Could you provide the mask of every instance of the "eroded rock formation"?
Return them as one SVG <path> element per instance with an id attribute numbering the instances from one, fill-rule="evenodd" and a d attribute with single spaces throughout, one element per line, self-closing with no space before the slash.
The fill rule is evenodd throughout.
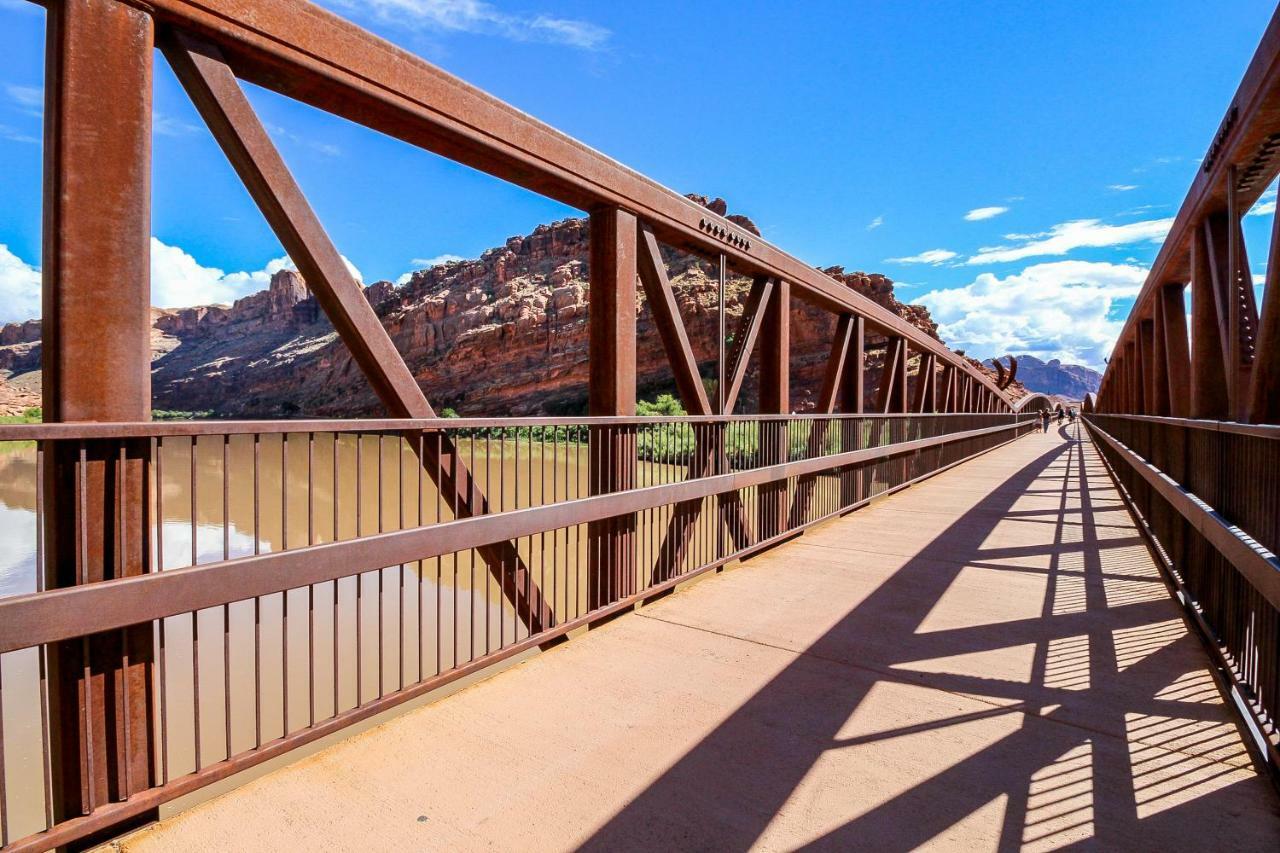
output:
<path id="1" fill-rule="evenodd" d="M 477 415 L 570 414 L 585 411 L 587 373 L 588 223 L 576 218 L 536 227 L 530 235 L 513 237 L 475 259 L 445 263 L 415 273 L 401 286 L 379 281 L 364 291 L 434 406 Z M 224 417 L 352 416 L 381 413 L 379 404 L 297 272 L 283 271 L 274 275 L 267 290 L 240 299 L 235 304 L 155 311 L 153 339 L 153 398 L 156 409 L 209 411 Z M 704 377 L 715 375 L 718 272 L 707 260 L 669 251 L 664 259 Z M 792 336 L 792 407 L 799 412 L 813 408 L 835 325 L 832 316 L 793 299 Z M 936 337 L 936 327 L 925 308 L 899 302 L 887 277 L 830 267 L 823 272 Z M 673 381 L 643 297 L 638 305 L 638 386 L 642 398 L 673 390 Z M 39 368 L 39 322 L 0 328 L 0 376 L 15 382 Z M 749 287 L 747 279 L 729 279 L 726 304 L 730 331 L 737 327 Z M 880 358 L 875 337 L 870 339 L 868 395 L 873 393 Z M 739 411 L 753 411 L 755 398 L 754 365 L 743 390 Z M 728 213 L 724 200 L 692 197 L 718 213 Z M 760 233 L 751 220 L 735 214 L 728 217 L 746 230 Z"/>

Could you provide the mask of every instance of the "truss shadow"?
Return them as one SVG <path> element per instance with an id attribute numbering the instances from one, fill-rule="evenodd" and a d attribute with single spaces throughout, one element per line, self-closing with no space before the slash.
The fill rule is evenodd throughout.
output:
<path id="1" fill-rule="evenodd" d="M 1022 441 L 1053 443 L 1005 481 L 998 483 L 886 577 L 742 705 L 598 829 L 580 849 L 806 847 L 814 849 L 905 849 L 988 836 L 1002 850 L 1072 847 L 1163 850 L 1202 848 L 1209 838 L 1230 838 L 1233 849 L 1277 849 L 1280 838 L 1276 796 L 1255 772 L 1206 666 L 1207 662 L 1132 530 L 1094 524 L 1094 513 L 1118 507 L 1112 487 L 1092 447 L 1066 425 L 1054 437 L 1032 436 Z M 1041 587 L 1038 614 L 985 621 L 982 612 L 934 630 L 941 602 L 976 571 L 1013 583 L 1010 597 Z M 1053 520 L 1053 535 L 1028 544 L 1046 520 Z"/>

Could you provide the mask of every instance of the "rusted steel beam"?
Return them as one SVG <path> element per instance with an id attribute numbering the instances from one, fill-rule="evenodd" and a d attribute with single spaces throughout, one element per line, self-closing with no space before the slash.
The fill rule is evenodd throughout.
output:
<path id="1" fill-rule="evenodd" d="M 907 409 L 907 382 L 908 352 L 905 339 L 898 337 L 891 337 L 888 342 L 877 400 L 877 410 L 883 413 L 905 413 Z"/>
<path id="2" fill-rule="evenodd" d="M 932 353 L 922 356 L 912 407 L 912 411 L 919 413 L 933 413 L 937 411 L 937 389 L 936 358 Z"/>
<path id="3" fill-rule="evenodd" d="M 287 253 L 297 265 L 305 281 L 380 400 L 394 418 L 434 418 L 435 413 L 406 363 L 310 206 L 217 47 L 200 42 L 182 32 L 171 32 L 161 39 L 161 47 L 174 72 Z M 421 462 L 455 513 L 463 517 L 488 513 L 488 500 L 448 439 L 438 434 L 435 441 L 408 442 L 423 457 Z M 525 623 L 535 632 L 555 617 L 513 544 L 497 544 L 484 548 L 479 554 Z"/>
<path id="4" fill-rule="evenodd" d="M 764 311 L 764 324 L 760 332 L 759 407 L 761 413 L 784 414 L 790 411 L 790 387 L 789 380 L 791 299 L 789 281 L 778 281 Z M 786 482 L 771 482 L 760 486 L 757 495 L 757 538 L 767 539 L 781 533 L 788 520 L 787 487 Z M 789 439 L 786 421 L 761 423 L 759 440 L 762 465 L 783 464 L 789 457 Z"/>
<path id="5" fill-rule="evenodd" d="M 1226 360 L 1225 332 L 1220 321 L 1220 297 L 1217 284 L 1220 277 L 1215 271 L 1215 256 L 1207 227 L 1201 227 L 1192 245 L 1191 259 L 1192 315 L 1191 342 L 1192 391 L 1191 416 L 1198 418 L 1226 419 L 1230 410 L 1225 366 Z M 1133 412 L 1126 398 L 1124 412 Z"/>
<path id="6" fill-rule="evenodd" d="M 684 323 L 670 285 L 658 242 L 651 229 L 641 223 L 638 234 L 638 273 L 675 379 L 678 395 L 687 412 L 698 416 L 712 415 L 712 407 L 705 391 Z M 702 502 L 678 505 L 674 508 L 653 569 L 655 579 L 664 580 L 678 573 L 701 514 Z M 766 279 L 757 279 L 753 286 L 744 315 L 745 335 L 740 331 L 732 383 L 724 402 L 727 411 L 732 411 L 759 325 L 758 307 L 762 298 L 767 296 L 773 285 Z M 687 474 L 695 478 L 727 467 L 718 426 L 695 430 L 695 451 Z M 727 524 L 739 548 L 749 544 L 749 527 L 741 504 L 725 497 Z"/>
<path id="7" fill-rule="evenodd" d="M 614 207 L 593 211 L 590 218 L 589 369 L 588 403 L 591 416 L 634 416 L 636 405 L 637 220 L 634 214 Z M 630 513 L 591 522 L 588 526 L 588 606 L 595 609 L 632 594 L 635 586 L 635 513 Z M 634 427 L 596 426 L 589 430 L 589 494 L 598 495 L 629 491 L 635 487 L 636 452 Z"/>
<path id="8" fill-rule="evenodd" d="M 711 415 L 712 411 L 685 326 L 663 262 L 658 241 L 650 227 L 639 223 L 637 268 L 647 301 L 671 368 L 678 394 L 690 415 Z"/>
<path id="9" fill-rule="evenodd" d="M 1239 207 L 1238 176 L 1234 166 L 1228 171 L 1228 191 L 1227 220 L 1228 228 L 1226 296 L 1228 307 L 1228 340 L 1229 344 L 1228 377 L 1232 417 L 1237 420 L 1247 420 L 1258 323 L 1258 315 L 1242 226 L 1242 217 L 1247 212 Z"/>
<path id="10" fill-rule="evenodd" d="M 1163 299 L 1153 301 L 1153 316 L 1150 333 L 1152 354 L 1151 369 L 1149 373 L 1149 398 L 1151 402 L 1151 413 L 1157 415 L 1170 415 L 1169 359 L 1166 338 L 1166 325 L 1163 315 Z"/>
<path id="11" fill-rule="evenodd" d="M 1156 414 L 1154 397 L 1155 389 L 1155 374 L 1154 321 L 1147 319 L 1140 322 L 1138 326 L 1137 360 L 1140 365 L 1140 379 L 1142 394 L 1142 409 L 1141 414 Z"/>
<path id="12" fill-rule="evenodd" d="M 1273 219 L 1272 234 L 1268 253 L 1262 312 L 1258 327 L 1257 352 L 1250 391 L 1250 400 L 1247 420 L 1252 423 L 1280 424 L 1280 282 L 1280 242 L 1280 215 Z"/>
<path id="13" fill-rule="evenodd" d="M 115 0 L 65 0 L 48 7 L 46 45 L 43 256 L 43 413 L 51 421 L 145 421 L 151 419 L 149 271 L 153 23 L 145 11 Z M 154 648 L 150 623 L 52 645 L 48 650 L 50 764 L 53 820 L 63 821 L 142 792 L 155 785 L 152 717 Z M 152 555 L 147 521 L 149 443 L 141 442 L 44 445 L 45 586 L 53 590 L 148 573 Z"/>
<path id="14" fill-rule="evenodd" d="M 817 404 L 816 413 L 831 414 L 835 412 L 840 399 L 845 371 L 849 369 L 849 351 L 854 329 L 854 317 L 846 314 L 838 318 Z"/>
<path id="15" fill-rule="evenodd" d="M 815 411 L 821 414 L 833 414 L 840 399 L 844 372 L 848 367 L 848 353 L 853 333 L 854 319 L 851 315 L 841 315 L 837 322 L 820 392 Z M 793 527 L 803 522 L 809 510 L 816 484 L 816 476 L 807 476 L 798 481 L 789 516 L 789 526 Z M 811 459 L 820 455 L 831 425 L 831 421 L 821 419 L 810 422 L 806 456 Z"/>
<path id="16" fill-rule="evenodd" d="M 842 390 L 841 395 L 843 411 L 847 413 L 862 413 L 864 409 L 865 387 L 865 322 L 861 316 L 854 315 L 852 324 L 850 344 L 847 351 L 847 364 L 842 374 Z"/>
<path id="17" fill-rule="evenodd" d="M 1190 373 L 1190 362 L 1184 288 L 1182 284 L 1173 283 L 1164 286 L 1159 293 L 1159 314 L 1163 331 L 1162 336 L 1165 352 L 1165 378 L 1166 386 L 1163 392 L 1167 399 L 1168 414 L 1178 417 L 1189 417 L 1191 407 L 1188 390 L 1191 386 Z"/>
<path id="18" fill-rule="evenodd" d="M 739 326 L 735 335 L 734 346 L 729 359 L 731 367 L 729 386 L 724 398 L 724 414 L 732 414 L 748 368 L 751 354 L 754 348 L 764 317 L 762 306 L 767 304 L 773 289 L 773 282 L 765 277 L 757 276 L 753 281 Z"/>
<path id="19" fill-rule="evenodd" d="M 628 209 L 650 224 L 662 243 L 712 256 L 723 252 L 737 271 L 791 282 L 800 298 L 831 311 L 861 313 L 876 330 L 905 337 L 922 352 L 932 351 L 989 385 L 990 381 L 935 339 L 873 302 L 716 214 L 397 47 L 303 0 L 156 0 L 150 3 L 158 20 L 218 44 L 239 77 L 586 211 L 608 206 Z"/>

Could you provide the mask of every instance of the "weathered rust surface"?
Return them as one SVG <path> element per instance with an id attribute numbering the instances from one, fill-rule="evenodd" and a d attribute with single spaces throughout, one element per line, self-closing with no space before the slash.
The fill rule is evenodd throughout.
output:
<path id="1" fill-rule="evenodd" d="M 69 0 L 49 6 L 47 19 L 43 263 L 43 401 L 45 418 L 54 421 L 145 421 L 150 419 L 149 270 L 153 26 L 148 14 L 116 0 Z M 145 790 L 153 784 L 152 687 L 153 641 L 149 624 L 53 645 L 49 650 L 50 750 L 53 819 L 65 820 Z M 116 450 L 114 444 L 50 445 L 45 448 L 45 584 L 52 589 L 141 575 L 149 570 L 146 476 L 148 445 L 144 440 Z"/>
<path id="2" fill-rule="evenodd" d="M 589 322 L 590 346 L 589 414 L 596 416 L 634 416 L 636 405 L 636 333 L 638 225 L 635 215 L 615 207 L 592 211 L 590 236 L 591 240 Z M 588 527 L 588 605 L 594 609 L 635 592 L 634 540 L 636 524 L 634 512 L 591 523 Z M 594 495 L 628 491 L 634 487 L 636 463 L 635 432 L 630 426 L 592 427 L 589 436 L 589 490 Z"/>

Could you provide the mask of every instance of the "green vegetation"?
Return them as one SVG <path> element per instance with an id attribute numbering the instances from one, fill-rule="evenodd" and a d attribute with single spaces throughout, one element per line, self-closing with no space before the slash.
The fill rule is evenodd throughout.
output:
<path id="1" fill-rule="evenodd" d="M 206 419 L 213 418 L 213 410 L 190 411 L 152 409 L 152 416 L 153 420 L 189 420 Z"/>
<path id="2" fill-rule="evenodd" d="M 38 423 L 42 422 L 42 409 L 39 407 L 30 407 L 23 410 L 20 415 L 0 416 L 0 423 L 5 424 L 25 424 Z"/>

